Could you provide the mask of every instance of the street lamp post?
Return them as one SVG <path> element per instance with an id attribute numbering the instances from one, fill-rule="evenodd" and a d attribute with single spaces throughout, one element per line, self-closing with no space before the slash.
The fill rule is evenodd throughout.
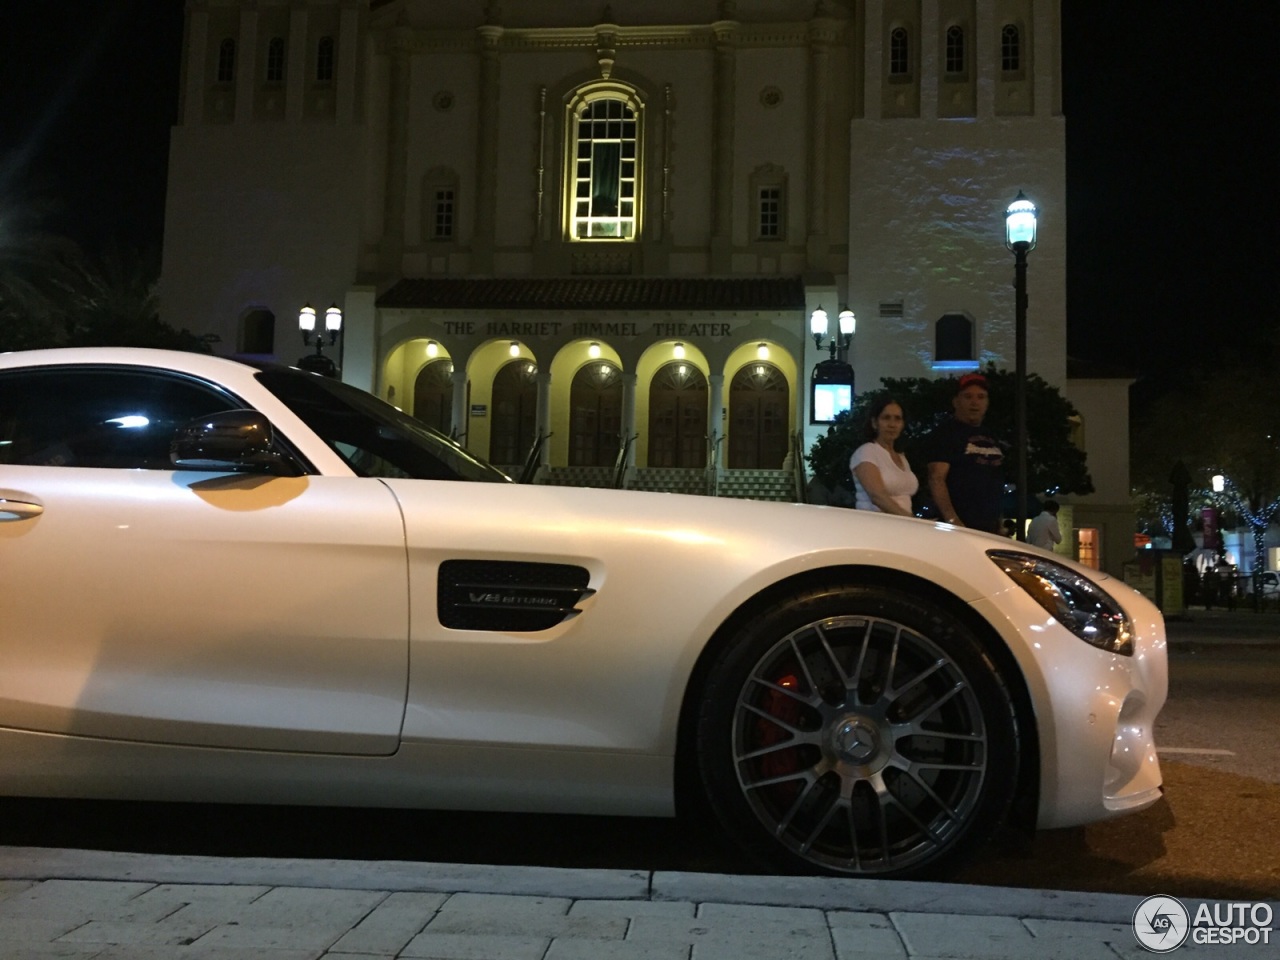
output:
<path id="1" fill-rule="evenodd" d="M 840 362 L 847 362 L 847 357 L 856 327 L 856 318 L 854 312 L 846 308 L 838 313 L 838 336 L 829 337 L 827 345 L 832 362 L 837 360 L 837 354 Z M 817 349 L 823 349 L 823 338 L 829 334 L 829 316 L 820 305 L 811 315 L 811 332 Z"/>
<path id="2" fill-rule="evenodd" d="M 334 303 L 325 311 L 325 328 L 323 332 L 316 332 L 317 317 L 315 309 L 308 303 L 302 307 L 298 318 L 299 328 L 305 346 L 311 346 L 314 339 L 315 352 L 301 357 L 297 365 L 302 369 L 335 378 L 338 376 L 338 367 L 332 358 L 324 354 L 324 343 L 327 335 L 329 346 L 335 346 L 342 330 L 343 311 Z"/>
<path id="3" fill-rule="evenodd" d="M 842 308 L 838 315 L 838 332 L 830 337 L 830 322 L 827 312 L 820 306 L 811 313 L 810 331 L 817 349 L 824 349 L 823 338 L 827 338 L 826 346 L 829 351 L 829 359 L 820 361 L 814 366 L 810 379 L 810 423 L 832 423 L 837 413 L 852 408 L 854 371 L 848 359 L 857 321 L 852 310 Z"/>
<path id="4" fill-rule="evenodd" d="M 1027 351 L 1026 310 L 1027 305 L 1026 282 L 1027 254 L 1036 246 L 1037 208 L 1020 190 L 1016 198 L 1008 207 L 1006 213 L 1006 246 L 1015 254 L 1015 415 L 1017 470 L 1017 518 L 1016 537 L 1020 542 L 1026 539 L 1028 476 L 1027 460 L 1028 450 L 1026 401 Z"/>

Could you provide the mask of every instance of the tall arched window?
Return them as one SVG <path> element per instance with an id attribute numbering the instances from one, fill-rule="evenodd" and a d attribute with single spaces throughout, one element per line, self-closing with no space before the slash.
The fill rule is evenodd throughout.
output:
<path id="1" fill-rule="evenodd" d="M 963 26 L 951 25 L 946 31 L 945 56 L 945 72 L 949 74 L 963 74 L 966 68 L 965 61 L 965 38 Z"/>
<path id="2" fill-rule="evenodd" d="M 789 405 L 789 386 L 782 371 L 771 363 L 760 361 L 742 367 L 731 381 L 729 403 L 728 468 L 733 469 L 780 469 L 789 449 L 788 411 Z"/>
<path id="3" fill-rule="evenodd" d="M 958 313 L 950 313 L 942 316 L 935 324 L 935 362 L 952 361 L 974 360 L 973 324 L 968 316 Z"/>
<path id="4" fill-rule="evenodd" d="M 622 397 L 621 370 L 611 362 L 596 360 L 588 363 L 579 369 L 573 379 L 570 392 L 570 439 L 569 466 L 613 466 L 616 460 L 620 441 Z"/>
<path id="5" fill-rule="evenodd" d="M 278 84 L 283 83 L 285 75 L 285 40 L 280 37 L 274 37 L 268 42 L 265 81 L 269 84 Z"/>
<path id="6" fill-rule="evenodd" d="M 428 362 L 419 372 L 415 379 L 412 412 L 414 417 L 448 435 L 452 428 L 453 381 L 454 366 L 452 360 L 443 357 Z"/>
<path id="7" fill-rule="evenodd" d="M 1006 72 L 1015 72 L 1021 70 L 1021 35 L 1019 27 L 1015 24 L 1010 23 L 1003 26 L 1001 33 L 1001 69 Z"/>
<path id="8" fill-rule="evenodd" d="M 537 388 L 535 364 L 529 360 L 519 359 L 508 362 L 498 371 L 493 383 L 489 460 L 495 464 L 509 467 L 523 464 L 531 448 L 536 432 Z"/>
<path id="9" fill-rule="evenodd" d="M 240 354 L 272 355 L 274 351 L 275 316 L 271 311 L 259 308 L 250 311 L 241 319 L 238 346 Z"/>
<path id="10" fill-rule="evenodd" d="M 648 467 L 691 468 L 705 468 L 707 455 L 707 437 L 708 383 L 701 371 L 688 362 L 671 362 L 660 368 L 651 382 L 650 393 Z"/>
<path id="11" fill-rule="evenodd" d="M 216 74 L 218 83 L 234 83 L 235 73 L 236 43 L 234 39 L 226 38 L 221 41 L 219 48 Z"/>
<path id="12" fill-rule="evenodd" d="M 581 93 L 570 103 L 567 117 L 566 160 L 567 232 L 572 239 L 635 239 L 639 233 L 642 184 L 641 174 L 642 104 L 632 90 L 616 84 L 594 87 Z"/>
<path id="13" fill-rule="evenodd" d="M 890 32 L 889 71 L 891 77 L 906 77 L 910 75 L 910 60 L 909 37 L 908 31 L 903 27 L 896 27 Z"/>

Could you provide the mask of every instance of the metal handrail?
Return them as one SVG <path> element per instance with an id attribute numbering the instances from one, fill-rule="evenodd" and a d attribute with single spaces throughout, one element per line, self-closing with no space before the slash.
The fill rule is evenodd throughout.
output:
<path id="1" fill-rule="evenodd" d="M 803 503 L 807 501 L 807 481 L 804 467 L 803 446 L 803 431 L 797 430 L 792 438 L 793 446 L 793 468 L 796 502 Z"/>
<path id="2" fill-rule="evenodd" d="M 718 496 L 719 464 L 720 460 L 720 449 L 725 437 L 713 430 L 710 436 L 706 438 L 708 442 L 708 462 L 706 486 L 708 495 L 713 497 Z"/>
<path id="3" fill-rule="evenodd" d="M 633 442 L 638 438 L 638 434 L 623 439 L 615 463 L 615 468 L 613 482 L 614 489 L 622 489 L 625 481 L 626 468 L 630 449 Z"/>
<path id="4" fill-rule="evenodd" d="M 532 444 L 522 469 L 518 482 L 524 484 L 531 483 L 538 470 L 541 451 L 545 443 L 553 434 L 540 434 Z"/>

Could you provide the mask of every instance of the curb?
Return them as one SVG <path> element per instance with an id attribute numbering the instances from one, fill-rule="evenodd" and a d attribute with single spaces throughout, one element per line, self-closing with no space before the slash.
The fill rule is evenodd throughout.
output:
<path id="1" fill-rule="evenodd" d="M 374 861 L 173 856 L 88 850 L 0 847 L 0 880 L 86 880 L 229 886 L 237 885 L 407 892 L 470 893 L 600 900 L 690 901 L 883 913 L 914 913 L 1129 924 L 1142 897 L 1120 894 L 1100 894 L 928 882 L 776 876 L 743 876 L 667 871 L 641 871 Z M 1211 901 L 1185 900 L 1190 910 Z"/>

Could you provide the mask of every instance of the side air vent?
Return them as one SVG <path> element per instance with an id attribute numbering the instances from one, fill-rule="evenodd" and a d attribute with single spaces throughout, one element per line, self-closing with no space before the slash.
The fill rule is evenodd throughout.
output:
<path id="1" fill-rule="evenodd" d="M 441 564 L 438 582 L 438 614 L 441 624 L 451 629 L 528 632 L 548 629 L 577 614 L 576 604 L 594 591 L 588 590 L 589 572 L 584 568 L 573 565 L 508 561 L 452 560 Z"/>

